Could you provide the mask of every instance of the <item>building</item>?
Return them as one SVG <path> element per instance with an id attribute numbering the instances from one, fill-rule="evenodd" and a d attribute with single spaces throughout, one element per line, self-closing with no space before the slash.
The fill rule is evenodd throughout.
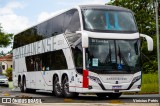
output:
<path id="1" fill-rule="evenodd" d="M 4 71 L 8 68 L 12 68 L 13 62 L 12 61 L 12 57 L 13 55 L 12 54 L 8 54 L 8 55 L 1 57 L 0 58 L 0 74 L 5 74 L 6 72 Z"/>

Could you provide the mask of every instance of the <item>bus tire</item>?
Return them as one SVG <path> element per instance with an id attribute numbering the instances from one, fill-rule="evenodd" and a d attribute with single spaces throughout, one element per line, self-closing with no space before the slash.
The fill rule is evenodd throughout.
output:
<path id="1" fill-rule="evenodd" d="M 35 93 L 36 91 L 37 90 L 33 89 L 26 88 L 26 93 Z"/>
<path id="2" fill-rule="evenodd" d="M 18 79 L 18 87 L 22 86 L 21 85 L 21 76 L 19 74 Z"/>
<path id="3" fill-rule="evenodd" d="M 22 84 L 23 90 L 23 92 L 27 92 L 26 82 L 26 78 L 24 76 Z"/>
<path id="4" fill-rule="evenodd" d="M 112 99 L 116 99 L 120 97 L 122 94 L 123 93 L 110 93 L 109 92 L 108 97 Z"/>
<path id="5" fill-rule="evenodd" d="M 53 91 L 55 95 L 55 96 L 60 97 L 64 96 L 63 95 L 61 85 L 59 83 L 59 78 L 56 76 L 53 82 Z"/>
<path id="6" fill-rule="evenodd" d="M 97 93 L 96 95 L 100 98 L 104 98 L 108 95 L 105 93 Z"/>
<path id="7" fill-rule="evenodd" d="M 26 89 L 25 78 L 26 77 L 24 77 L 21 82 L 20 84 L 19 82 L 20 91 L 24 93 Z"/>
<path id="8" fill-rule="evenodd" d="M 63 89 L 62 88 L 64 96 L 64 97 L 69 98 L 77 97 L 78 95 L 78 93 L 74 92 L 69 92 L 69 84 L 68 77 L 66 75 L 62 81 L 62 85 Z"/>

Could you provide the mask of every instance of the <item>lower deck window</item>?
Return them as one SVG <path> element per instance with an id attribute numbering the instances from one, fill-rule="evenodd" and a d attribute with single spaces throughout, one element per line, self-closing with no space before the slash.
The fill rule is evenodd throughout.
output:
<path id="1" fill-rule="evenodd" d="M 59 51 L 54 51 L 45 53 L 32 56 L 30 56 L 26 57 L 26 61 L 27 71 L 43 71 L 56 70 L 67 69 L 67 66 L 66 59 L 62 50 L 57 50 Z"/>

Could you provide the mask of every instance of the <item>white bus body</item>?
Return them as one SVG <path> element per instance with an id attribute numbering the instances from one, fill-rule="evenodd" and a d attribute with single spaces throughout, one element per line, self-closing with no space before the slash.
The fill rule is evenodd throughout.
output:
<path id="1" fill-rule="evenodd" d="M 60 13 L 52 18 L 45 21 L 26 30 L 15 35 L 14 39 L 13 52 L 13 85 L 16 87 L 20 87 L 22 92 L 33 92 L 40 89 L 52 91 L 57 96 L 73 97 L 81 93 L 94 93 L 98 95 L 96 96 L 103 97 L 108 96 L 112 98 L 115 98 L 120 96 L 122 92 L 136 92 L 140 91 L 141 85 L 141 74 L 142 76 L 140 65 L 140 36 L 145 37 L 149 43 L 147 48 L 151 51 L 153 48 L 153 40 L 149 36 L 145 35 L 140 35 L 138 31 L 131 11 L 127 9 L 119 7 L 114 6 L 102 5 L 85 5 L 81 6 L 78 6 Z"/>

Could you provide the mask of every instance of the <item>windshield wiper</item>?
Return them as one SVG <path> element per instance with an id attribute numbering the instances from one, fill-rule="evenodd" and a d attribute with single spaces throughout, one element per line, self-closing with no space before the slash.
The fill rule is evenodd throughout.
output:
<path id="1" fill-rule="evenodd" d="M 120 65 L 121 63 L 121 57 L 127 67 L 129 68 L 129 72 L 130 71 L 130 67 L 125 58 L 121 52 L 119 45 L 118 44 L 118 48 L 119 52 L 118 50 L 118 55 L 120 59 Z"/>
<path id="2" fill-rule="evenodd" d="M 106 58 L 105 62 L 107 63 L 111 63 L 111 57 L 112 59 L 111 54 L 112 52 L 111 51 L 110 42 L 109 44 L 109 52 Z"/>

